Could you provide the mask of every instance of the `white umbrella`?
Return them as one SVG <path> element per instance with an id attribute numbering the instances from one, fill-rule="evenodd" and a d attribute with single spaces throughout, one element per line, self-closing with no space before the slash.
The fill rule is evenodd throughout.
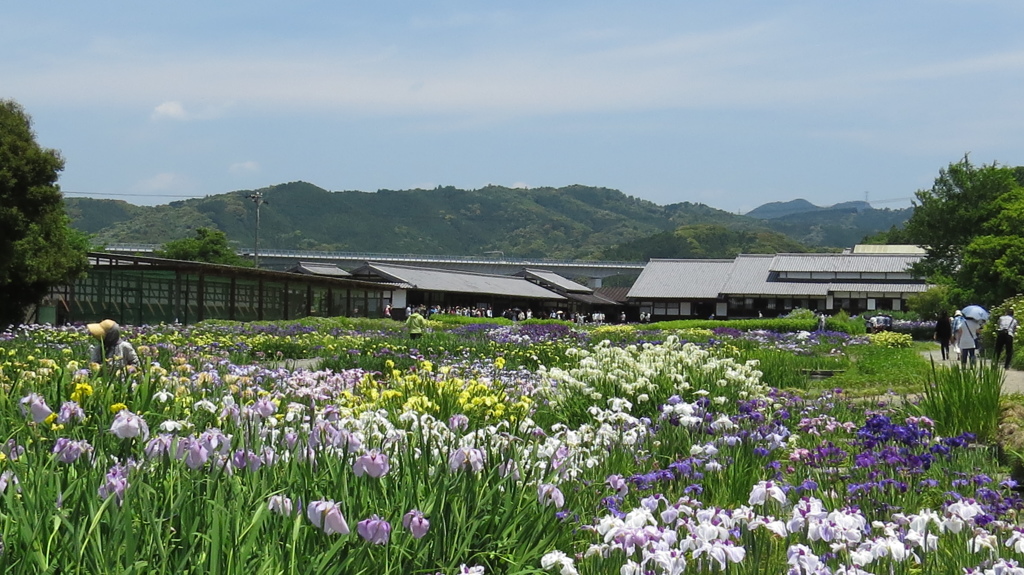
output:
<path id="1" fill-rule="evenodd" d="M 987 321 L 989 318 L 989 312 L 980 306 L 976 305 L 971 305 L 964 307 L 961 311 L 962 315 L 967 318 L 979 321 Z"/>

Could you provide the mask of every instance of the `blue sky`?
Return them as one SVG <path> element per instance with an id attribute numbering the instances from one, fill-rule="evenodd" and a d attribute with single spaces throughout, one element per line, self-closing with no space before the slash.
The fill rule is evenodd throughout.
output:
<path id="1" fill-rule="evenodd" d="M 880 207 L 907 207 L 915 190 L 930 187 L 939 169 L 969 153 L 974 162 L 1024 166 L 1024 34 L 1024 3 L 1017 0 L 633 2 L 446 2 L 184 1 L 160 3 L 102 1 L 6 3 L 0 23 L 0 97 L 17 100 L 32 117 L 39 143 L 60 150 L 67 161 L 60 183 L 68 196 L 105 197 L 146 205 L 302 180 L 330 190 L 411 189 L 450 185 L 471 190 L 490 184 L 533 187 L 578 184 L 607 187 L 663 205 L 687 200 L 738 213 L 768 202 L 804 198 L 819 205 L 867 198 Z"/>

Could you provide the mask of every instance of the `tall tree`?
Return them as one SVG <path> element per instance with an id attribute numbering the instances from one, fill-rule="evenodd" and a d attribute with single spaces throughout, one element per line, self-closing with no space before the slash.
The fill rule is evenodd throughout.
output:
<path id="1" fill-rule="evenodd" d="M 252 267 L 253 263 L 237 255 L 236 251 L 230 247 L 225 233 L 221 231 L 207 228 L 197 228 L 195 237 L 170 241 L 163 245 L 162 249 L 155 252 L 156 256 L 172 259 L 222 264 L 248 267 Z"/>
<path id="2" fill-rule="evenodd" d="M 0 328 L 23 321 L 26 307 L 39 301 L 51 287 L 72 281 L 84 273 L 88 265 L 86 255 L 88 244 L 84 236 L 70 228 L 57 179 L 65 164 L 56 150 L 41 147 L 35 140 L 30 118 L 19 104 L 10 100 L 0 100 Z"/>
<path id="3" fill-rule="evenodd" d="M 974 166 L 967 156 L 942 171 L 931 189 L 918 191 L 916 195 L 918 203 L 904 230 L 909 241 L 926 247 L 928 256 L 915 268 L 917 272 L 937 282 L 949 285 L 951 297 L 960 304 L 977 303 L 992 305 L 1020 291 L 1024 270 L 1024 197 L 1019 178 L 1022 169 L 996 165 Z"/>

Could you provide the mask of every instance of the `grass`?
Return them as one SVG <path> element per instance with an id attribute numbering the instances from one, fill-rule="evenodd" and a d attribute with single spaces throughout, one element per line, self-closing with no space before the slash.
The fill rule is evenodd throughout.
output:
<path id="1" fill-rule="evenodd" d="M 927 382 L 931 368 L 928 360 L 921 354 L 935 345 L 916 341 L 910 348 L 894 348 L 872 345 L 850 347 L 848 352 L 851 360 L 850 369 L 831 378 L 819 382 L 822 388 L 843 388 L 850 397 L 863 397 L 883 395 L 893 393 L 901 395 L 922 393 Z"/>

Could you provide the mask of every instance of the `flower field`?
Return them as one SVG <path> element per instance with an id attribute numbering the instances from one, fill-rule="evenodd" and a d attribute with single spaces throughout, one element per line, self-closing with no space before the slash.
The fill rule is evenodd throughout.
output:
<path id="1" fill-rule="evenodd" d="M 410 341 L 390 321 L 312 321 L 275 324 L 210 323 L 193 326 L 125 327 L 142 363 L 125 369 L 89 363 L 85 330 L 24 326 L 0 335 L 0 567 L 5 573 L 428 574 L 597 574 L 766 573 L 823 574 L 1024 573 L 1024 531 L 1018 515 L 1024 504 L 994 453 L 963 428 L 963 412 L 930 387 L 922 403 L 851 400 L 845 392 L 808 382 L 806 370 L 854 371 L 853 357 L 865 357 L 864 365 L 909 363 L 909 338 L 850 336 L 840 332 L 782 333 L 725 329 L 644 330 L 622 325 L 583 330 L 562 323 L 445 325 L 438 323 L 421 339 Z M 955 422 L 959 435 L 940 435 Z"/>

